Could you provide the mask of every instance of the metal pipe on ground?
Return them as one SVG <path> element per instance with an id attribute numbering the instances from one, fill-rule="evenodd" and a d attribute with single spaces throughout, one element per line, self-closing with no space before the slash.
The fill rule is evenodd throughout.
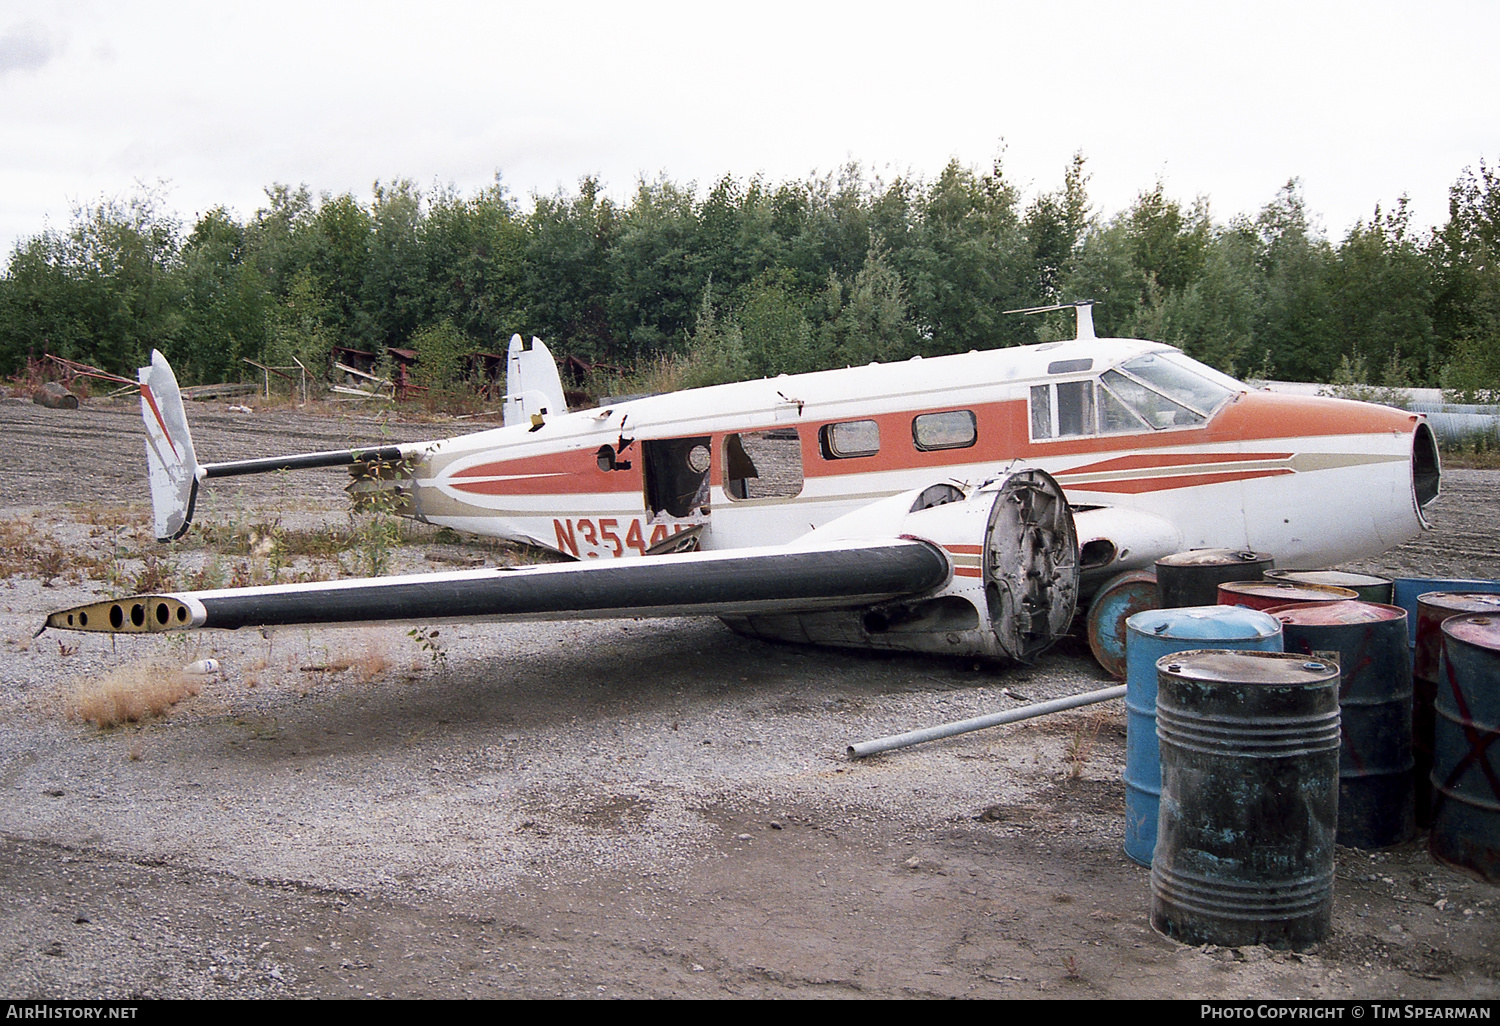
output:
<path id="1" fill-rule="evenodd" d="M 850 760 L 994 726 L 1002 725 L 1100 702 L 1125 697 L 1127 689 L 1123 685 L 1034 704 L 1002 712 L 902 733 L 850 745 L 846 751 Z"/>

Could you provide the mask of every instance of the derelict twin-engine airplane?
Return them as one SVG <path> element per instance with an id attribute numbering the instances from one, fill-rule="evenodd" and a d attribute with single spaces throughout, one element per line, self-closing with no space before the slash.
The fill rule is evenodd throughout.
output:
<path id="1" fill-rule="evenodd" d="M 1188 548 L 1245 548 L 1272 553 L 1284 566 L 1321 567 L 1380 552 L 1421 533 L 1424 507 L 1439 493 L 1439 462 L 1434 436 L 1422 417 L 1379 405 L 1257 392 L 1161 343 L 1095 337 L 1089 305 L 1078 304 L 1076 340 L 748 381 L 641 398 L 568 414 L 555 365 L 543 344 L 510 342 L 505 427 L 438 441 L 199 465 L 175 379 L 159 352 L 139 374 L 157 537 L 169 541 L 188 529 L 198 486 L 219 477 L 305 467 L 348 466 L 358 489 L 388 489 L 400 512 L 429 523 L 552 549 L 575 561 L 527 567 L 134 596 L 52 612 L 47 626 L 124 633 L 305 624 L 715 615 L 742 632 L 779 640 L 1030 660 L 1070 626 L 1077 602 L 1119 574 Z"/>

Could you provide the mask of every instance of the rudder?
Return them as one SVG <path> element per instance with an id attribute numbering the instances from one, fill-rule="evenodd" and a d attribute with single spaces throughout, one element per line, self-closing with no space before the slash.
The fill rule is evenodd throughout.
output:
<path id="1" fill-rule="evenodd" d="M 181 537 L 190 526 L 198 484 L 198 467 L 179 388 L 171 367 L 160 351 L 152 350 L 151 365 L 138 369 L 143 420 L 146 430 L 146 451 L 153 506 L 155 535 L 159 541 L 166 542 Z"/>

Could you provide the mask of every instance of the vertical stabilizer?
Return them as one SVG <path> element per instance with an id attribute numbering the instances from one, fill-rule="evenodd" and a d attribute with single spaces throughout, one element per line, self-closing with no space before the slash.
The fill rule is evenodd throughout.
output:
<path id="1" fill-rule="evenodd" d="M 1076 339 L 1096 339 L 1095 329 L 1092 316 L 1092 302 L 1081 302 L 1074 304 L 1076 313 Z"/>
<path id="2" fill-rule="evenodd" d="M 158 541 L 170 541 L 184 534 L 190 524 L 196 496 L 198 468 L 180 391 L 172 369 L 159 351 L 153 350 L 150 365 L 139 369 L 142 414 L 146 430 L 146 450 L 154 513 L 154 530 Z"/>
<path id="3" fill-rule="evenodd" d="M 527 422 L 530 418 L 546 413 L 557 415 L 565 413 L 567 409 L 559 374 L 550 352 L 540 339 L 533 336 L 530 350 L 525 349 L 520 334 L 514 334 L 510 341 L 508 351 L 506 394 L 504 409 L 504 424 L 508 426 Z"/>
<path id="4" fill-rule="evenodd" d="M 1074 302 L 1027 308 L 1021 308 L 1003 311 L 1004 313 L 1030 315 L 1066 309 L 1074 309 L 1076 323 L 1075 340 L 1092 340 L 1097 338 L 1092 315 L 1093 300 L 1083 300 Z"/>

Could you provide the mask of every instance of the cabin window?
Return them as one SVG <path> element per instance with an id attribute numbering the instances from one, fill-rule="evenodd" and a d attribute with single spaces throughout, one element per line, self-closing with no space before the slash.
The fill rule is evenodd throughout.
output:
<path id="1" fill-rule="evenodd" d="M 970 447 L 977 441 L 977 431 L 975 415 L 969 409 L 917 415 L 913 421 L 913 438 L 917 449 L 925 451 Z"/>
<path id="2" fill-rule="evenodd" d="M 820 446 L 824 459 L 840 459 L 875 455 L 880 448 L 879 424 L 873 420 L 860 420 L 826 425 L 820 430 Z"/>
<path id="3" fill-rule="evenodd" d="M 1052 390 L 1050 385 L 1031 386 L 1030 395 L 1031 433 L 1033 438 L 1038 439 L 1050 438 L 1054 434 L 1051 397 Z"/>
<path id="4" fill-rule="evenodd" d="M 1087 380 L 1035 386 L 1031 388 L 1031 418 L 1032 438 L 1039 439 L 1092 435 L 1096 433 L 1094 381 Z"/>
<path id="5" fill-rule="evenodd" d="M 790 498 L 801 493 L 803 485 L 803 469 L 800 439 L 795 428 L 780 428 L 764 431 L 726 434 L 723 445 L 725 491 L 731 499 Z"/>

